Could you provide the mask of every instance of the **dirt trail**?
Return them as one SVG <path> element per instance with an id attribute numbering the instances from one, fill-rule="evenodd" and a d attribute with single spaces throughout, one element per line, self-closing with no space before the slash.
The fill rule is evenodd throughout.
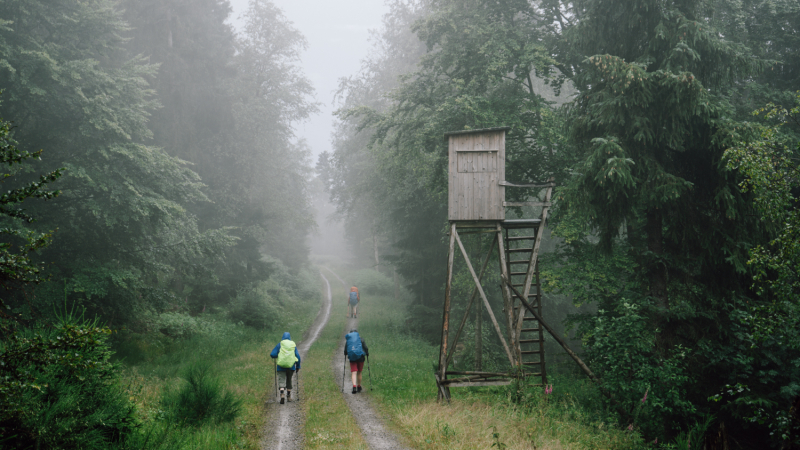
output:
<path id="1" fill-rule="evenodd" d="M 400 438 L 383 426 L 383 419 L 370 404 L 368 395 L 370 383 L 369 378 L 369 370 L 366 364 L 362 373 L 362 384 L 365 390 L 357 394 L 352 394 L 352 385 L 350 371 L 344 355 L 344 336 L 349 330 L 358 328 L 358 319 L 350 318 L 340 338 L 340 344 L 333 358 L 331 368 L 336 381 L 344 391 L 343 396 L 361 430 L 364 437 L 368 444 L 370 449 L 389 450 L 404 450 L 409 448 L 401 444 Z M 369 335 L 363 338 L 369 348 Z M 343 285 L 347 286 L 341 278 L 337 276 Z M 344 374 L 344 383 L 342 384 Z"/>
<path id="2" fill-rule="evenodd" d="M 303 394 L 302 369 L 295 378 L 293 393 L 293 397 L 301 399 L 281 405 L 276 402 L 274 396 L 274 383 L 268 387 L 272 393 L 269 401 L 267 422 L 263 433 L 264 437 L 261 446 L 262 450 L 298 450 L 303 448 L 303 433 L 304 417 L 301 405 Z M 327 323 L 330 318 L 332 298 L 330 284 L 325 276 L 320 273 L 327 287 L 325 303 L 320 310 L 313 324 L 297 347 L 302 360 L 306 357 L 307 351 L 318 337 L 321 331 Z"/>

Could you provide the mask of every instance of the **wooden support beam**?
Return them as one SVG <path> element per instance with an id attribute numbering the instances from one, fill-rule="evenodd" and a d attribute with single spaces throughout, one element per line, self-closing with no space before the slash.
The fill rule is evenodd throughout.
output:
<path id="1" fill-rule="evenodd" d="M 513 184 L 504 180 L 499 182 L 499 185 L 503 186 L 512 187 L 526 187 L 541 188 L 554 187 L 555 183 L 551 181 L 554 178 L 550 178 L 546 184 L 527 184 L 523 185 Z"/>
<path id="2" fill-rule="evenodd" d="M 434 373 L 435 378 L 438 390 L 438 399 L 446 399 L 449 404 L 450 398 L 449 388 L 441 383 L 440 377 L 438 373 Z"/>
<path id="3" fill-rule="evenodd" d="M 551 207 L 551 202 L 547 202 L 503 202 L 503 207 L 523 207 L 527 206 L 534 207 Z"/>
<path id="4" fill-rule="evenodd" d="M 445 385 L 448 387 L 477 387 L 500 386 L 506 386 L 511 384 L 512 380 L 508 380 L 496 381 L 487 381 L 465 382 L 460 382 L 452 383 Z"/>
<path id="5" fill-rule="evenodd" d="M 512 375 L 505 373 L 492 372 L 470 371 L 448 371 L 446 375 L 475 375 L 487 377 L 492 376 L 498 377 L 501 376 L 511 377 Z"/>
<path id="6" fill-rule="evenodd" d="M 516 289 L 508 283 L 508 282 L 505 278 L 501 278 L 504 284 L 510 288 L 516 296 L 538 321 L 541 326 L 544 327 L 575 361 L 587 375 L 592 380 L 599 383 L 599 380 L 579 357 L 566 343 L 541 317 L 538 313 Z"/>
<path id="7" fill-rule="evenodd" d="M 473 268 L 466 251 L 454 227 L 453 230 L 456 241 L 466 262 L 468 268 L 478 289 L 490 317 L 508 357 L 511 364 L 513 367 L 515 365 L 515 361 L 507 343 L 502 334 L 502 332 L 496 319 L 480 282 Z M 441 370 L 442 379 L 444 379 L 445 372 Z"/>
<path id="8" fill-rule="evenodd" d="M 445 299 L 443 309 L 443 315 L 442 336 L 439 359 L 439 377 L 444 380 L 447 367 L 447 353 L 448 343 L 450 306 L 454 256 L 455 252 L 455 242 L 457 234 L 456 229 L 456 224 L 451 221 L 451 229 L 449 251 L 447 269 L 447 278 L 445 294 Z M 439 399 L 443 398 L 440 395 Z"/>
<path id="9" fill-rule="evenodd" d="M 514 340 L 513 323 L 513 312 L 512 308 L 513 304 L 511 293 L 508 289 L 502 288 L 501 290 L 503 294 L 504 308 L 506 315 L 506 320 L 509 333 L 509 338 L 514 349 L 514 357 L 512 360 L 512 366 L 518 366 L 517 358 L 519 357 L 516 351 L 517 346 Z M 501 276 L 508 278 L 509 267 L 507 263 L 506 255 L 504 246 L 503 229 L 499 223 L 496 226 L 499 261 Z"/>
<path id="10" fill-rule="evenodd" d="M 525 276 L 523 294 L 527 300 L 530 293 L 530 289 L 538 263 L 538 254 L 540 249 L 546 223 L 552 192 L 552 185 L 546 189 L 544 202 L 548 204 L 542 211 L 541 224 L 538 228 L 531 255 L 527 272 Z M 519 339 L 523 325 L 524 312 L 521 312 L 518 316 L 516 324 L 514 328 L 515 332 L 515 338 Z M 548 184 L 553 184 L 554 179 L 552 178 L 548 179 Z M 507 276 L 506 280 L 511 280 Z"/>
<path id="11" fill-rule="evenodd" d="M 470 311 L 478 292 L 477 286 L 474 287 L 466 310 L 463 318 L 458 328 L 455 336 L 451 345 L 452 348 L 449 353 L 446 364 L 448 365 L 452 359 L 462 331 L 468 318 Z M 493 241 L 489 248 L 489 252 L 483 262 L 479 276 L 479 281 L 481 281 L 486 269 L 493 250 L 494 243 Z M 496 240 L 497 236 L 495 235 L 494 239 Z M 459 233 L 460 237 L 463 233 Z"/>

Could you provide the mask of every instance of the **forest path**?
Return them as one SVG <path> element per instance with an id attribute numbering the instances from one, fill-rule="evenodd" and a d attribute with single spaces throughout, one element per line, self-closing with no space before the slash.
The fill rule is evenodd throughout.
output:
<path id="1" fill-rule="evenodd" d="M 367 393 L 371 386 L 369 370 L 366 364 L 362 373 L 362 382 L 365 389 L 361 393 L 351 394 L 352 388 L 350 371 L 344 355 L 344 336 L 349 330 L 358 328 L 358 318 L 349 318 L 345 329 L 340 338 L 340 344 L 333 356 L 331 367 L 334 378 L 343 391 L 344 399 L 351 411 L 370 449 L 377 450 L 404 450 L 409 448 L 401 445 L 399 437 L 385 427 L 381 416 L 370 404 Z M 346 288 L 347 284 L 334 273 L 334 274 Z M 369 347 L 369 341 L 367 336 L 364 340 Z M 344 381 L 342 375 L 344 370 Z"/>
<path id="2" fill-rule="evenodd" d="M 304 448 L 303 441 L 303 427 L 305 418 L 300 404 L 304 395 L 300 378 L 300 371 L 295 378 L 293 393 L 296 400 L 281 405 L 273 398 L 271 405 L 268 409 L 268 417 L 263 434 L 261 446 L 262 450 L 298 450 Z M 297 347 L 301 360 L 305 358 L 310 347 L 316 340 L 330 318 L 332 299 L 331 288 L 327 278 L 320 273 L 326 285 L 325 301 L 313 323 L 300 343 Z M 270 388 L 274 395 L 274 381 Z"/>

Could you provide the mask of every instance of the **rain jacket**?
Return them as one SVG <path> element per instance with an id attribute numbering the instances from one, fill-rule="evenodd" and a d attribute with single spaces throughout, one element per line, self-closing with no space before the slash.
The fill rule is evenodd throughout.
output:
<path id="1" fill-rule="evenodd" d="M 351 361 L 354 362 L 364 362 L 366 356 L 369 356 L 369 351 L 367 346 L 363 338 L 359 336 L 361 343 L 362 349 L 365 355 L 356 361 Z M 347 345 L 345 345 L 344 354 L 345 357 L 347 357 Z M 347 337 L 351 334 L 349 333 L 345 336 L 345 340 L 347 341 Z"/>
<path id="2" fill-rule="evenodd" d="M 277 371 L 300 370 L 300 355 L 295 347 L 295 355 L 298 361 L 289 369 L 277 366 Z M 273 359 L 277 359 L 280 349 L 280 343 L 275 346 L 270 355 Z M 283 335 L 282 340 L 291 340 L 290 332 L 285 332 Z"/>

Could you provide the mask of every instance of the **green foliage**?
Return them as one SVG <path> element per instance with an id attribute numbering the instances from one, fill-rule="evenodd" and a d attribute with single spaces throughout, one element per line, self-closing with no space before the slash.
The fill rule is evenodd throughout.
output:
<path id="1" fill-rule="evenodd" d="M 774 237 L 765 245 L 758 245 L 751 249 L 748 263 L 753 269 L 756 292 L 765 300 L 764 304 L 756 306 L 755 316 L 762 319 L 755 322 L 757 336 L 765 337 L 777 333 L 787 326 L 791 327 L 798 306 L 797 299 L 800 292 L 800 273 L 796 270 L 800 265 L 800 210 L 798 206 L 797 191 L 800 187 L 800 143 L 796 133 L 800 132 L 800 96 L 796 98 L 797 106 L 790 110 L 771 104 L 755 112 L 754 115 L 764 114 L 768 120 L 776 122 L 775 126 L 764 126 L 759 139 L 742 143 L 726 152 L 729 167 L 736 169 L 747 177 L 739 184 L 744 192 L 753 192 L 755 205 L 765 225 L 773 231 Z"/>
<path id="2" fill-rule="evenodd" d="M 370 295 L 391 295 L 394 290 L 394 282 L 390 278 L 375 270 L 364 269 L 353 274 L 353 285 L 357 286 L 360 292 L 360 293 Z"/>
<path id="3" fill-rule="evenodd" d="M 235 322 L 239 322 L 251 327 L 262 330 L 273 330 L 278 323 L 280 308 L 279 304 L 271 297 L 269 286 L 265 283 L 260 283 L 254 286 L 242 289 L 232 303 L 229 313 L 229 317 Z"/>
<path id="4" fill-rule="evenodd" d="M 589 360 L 593 369 L 602 380 L 603 388 L 613 393 L 617 405 L 628 413 L 628 417 L 623 418 L 641 429 L 646 436 L 663 436 L 671 431 L 667 428 L 673 423 L 679 423 L 696 415 L 696 406 L 688 400 L 686 392 L 690 379 L 685 368 L 690 349 L 677 345 L 666 355 L 658 351 L 656 333 L 643 312 L 644 308 L 623 298 L 615 311 L 600 310 L 592 319 L 592 327 L 584 321 L 582 336 L 587 345 Z"/>
<path id="5" fill-rule="evenodd" d="M 26 448 L 36 446 L 70 449 L 105 449 L 115 443 L 124 442 L 127 436 L 137 432 L 139 425 L 134 408 L 120 383 L 117 369 L 110 361 L 111 352 L 107 344 L 108 328 L 99 327 L 95 321 L 88 321 L 66 314 L 61 322 L 52 327 L 21 329 L 15 324 L 4 321 L 2 325 L 4 337 L 0 349 L 0 403 L 0 429 L 5 439 L 3 443 L 14 448 Z"/>
<path id="6" fill-rule="evenodd" d="M 32 223 L 34 219 L 21 208 L 21 203 L 31 198 L 52 199 L 59 195 L 61 191 L 50 191 L 45 189 L 47 184 L 61 177 L 61 170 L 56 170 L 39 177 L 37 181 L 32 181 L 23 186 L 10 189 L 0 197 L 0 216 L 2 220 L 0 251 L 0 282 L 7 290 L 14 283 L 39 282 L 40 267 L 32 259 L 32 253 L 49 245 L 53 233 L 38 233 L 21 226 L 20 222 Z M 11 134 L 12 126 L 10 122 L 0 119 L 0 162 L 8 167 L 0 176 L 0 182 L 5 183 L 23 171 L 23 164 L 28 160 L 41 158 L 42 150 L 34 152 L 20 151 Z M 0 297 L 0 309 L 5 309 L 6 304 Z"/>
<path id="7" fill-rule="evenodd" d="M 224 423 L 233 421 L 240 413 L 242 401 L 233 394 L 225 389 L 218 377 L 214 375 L 210 364 L 200 362 L 189 366 L 183 374 L 184 382 L 177 391 L 165 391 L 162 401 L 164 407 L 169 413 L 174 421 L 191 426 L 201 426 L 206 423 Z"/>

